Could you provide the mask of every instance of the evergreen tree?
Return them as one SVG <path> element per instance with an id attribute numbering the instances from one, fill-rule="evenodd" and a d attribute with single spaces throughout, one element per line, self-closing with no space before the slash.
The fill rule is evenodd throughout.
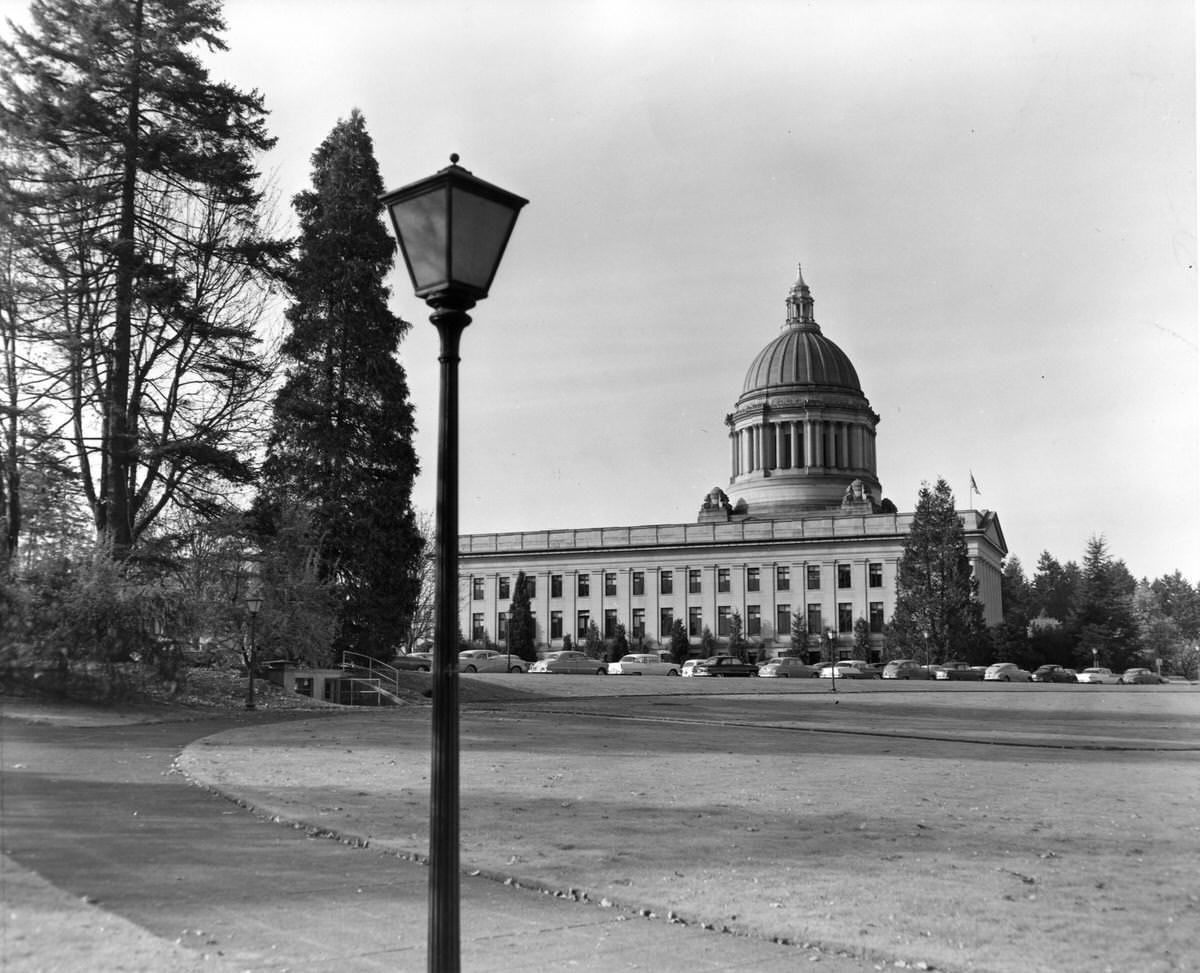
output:
<path id="1" fill-rule="evenodd" d="M 859 616 L 854 625 L 854 644 L 855 656 L 868 662 L 872 662 L 873 647 L 869 625 L 865 618 Z"/>
<path id="2" fill-rule="evenodd" d="M 912 523 L 897 570 L 897 595 L 893 623 L 893 644 L 907 656 L 928 664 L 954 658 L 972 659 L 986 650 L 988 642 L 982 615 L 982 607 L 976 596 L 977 583 L 972 574 L 962 522 L 955 509 L 953 494 L 945 480 L 940 477 L 932 490 L 927 483 L 922 485 Z"/>
<path id="3" fill-rule="evenodd" d="M 680 664 L 688 658 L 690 647 L 689 639 L 682 620 L 675 619 L 670 631 L 669 642 L 673 660 Z"/>
<path id="4" fill-rule="evenodd" d="M 1071 618 L 1077 598 L 1080 579 L 1079 566 L 1072 561 L 1063 566 L 1046 550 L 1040 556 L 1032 583 L 1031 602 L 1029 606 L 1029 618 L 1036 618 L 1040 613 L 1064 623 Z"/>
<path id="5" fill-rule="evenodd" d="M 710 627 L 706 625 L 702 630 L 699 647 L 702 656 L 707 657 L 715 654 L 717 647 L 717 641 Z"/>
<path id="6" fill-rule="evenodd" d="M 805 658 L 807 654 L 809 639 L 807 620 L 803 612 L 795 611 L 791 618 L 790 645 L 790 654 L 797 657 Z"/>
<path id="7" fill-rule="evenodd" d="M 589 657 L 599 660 L 605 658 L 604 647 L 604 643 L 599 629 L 594 621 L 590 621 L 585 633 L 584 651 Z"/>
<path id="8" fill-rule="evenodd" d="M 287 279 L 293 301 L 286 314 L 292 328 L 281 349 L 289 364 L 286 382 L 277 395 L 259 506 L 268 514 L 288 501 L 308 509 L 318 530 L 321 576 L 335 581 L 343 598 L 336 647 L 386 659 L 403 639 L 419 593 L 417 564 L 423 544 L 411 504 L 411 491 L 418 465 L 412 442 L 414 423 L 405 372 L 394 356 L 409 326 L 389 311 L 383 279 L 393 263 L 395 243 L 381 222 L 378 197 L 383 187 L 362 115 L 356 110 L 337 124 L 312 157 L 312 188 L 293 199 L 302 231 L 297 260 Z"/>
<path id="9" fill-rule="evenodd" d="M 1078 641 L 1074 660 L 1079 667 L 1091 666 L 1094 657 L 1101 665 L 1120 671 L 1137 663 L 1141 648 L 1138 629 L 1133 614 L 1133 598 L 1129 588 L 1129 573 L 1122 562 L 1113 562 L 1103 536 L 1094 536 L 1089 540 L 1082 566 L 1082 576 L 1077 605 L 1072 622 Z"/>
<path id="10" fill-rule="evenodd" d="M 619 623 L 616 629 L 616 635 L 613 643 L 610 657 L 610 661 L 619 661 L 623 656 L 629 652 L 629 643 L 625 626 Z"/>
<path id="11" fill-rule="evenodd" d="M 175 504 L 213 513 L 224 506 L 222 482 L 248 482 L 251 471 L 239 452 L 265 376 L 253 350 L 261 277 L 284 248 L 258 235 L 260 194 L 252 158 L 275 142 L 266 134 L 262 98 L 210 79 L 197 49 L 224 50 L 219 0 L 32 0 L 32 29 L 14 26 L 12 42 L 0 41 L 0 128 L 7 150 L 0 159 L 0 192 L 17 214 L 11 223 L 23 256 L 22 320 L 52 349 L 41 377 L 43 396 L 70 411 L 74 454 L 98 533 L 121 560 L 163 509 Z"/>
<path id="12" fill-rule="evenodd" d="M 536 661 L 536 648 L 535 621 L 533 616 L 527 578 L 523 571 L 519 571 L 514 586 L 509 612 L 508 642 L 511 653 L 528 662 Z"/>
<path id="13" fill-rule="evenodd" d="M 747 646 L 744 634 L 743 622 L 739 612 L 733 611 L 730 621 L 729 648 L 730 654 L 741 660 L 745 661 L 747 654 Z"/>

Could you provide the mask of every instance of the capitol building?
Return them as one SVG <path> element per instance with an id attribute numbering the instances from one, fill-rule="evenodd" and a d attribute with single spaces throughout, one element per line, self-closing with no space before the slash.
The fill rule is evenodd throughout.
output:
<path id="1" fill-rule="evenodd" d="M 677 619 L 696 645 L 707 627 L 719 640 L 728 639 L 734 614 L 741 616 L 743 636 L 762 658 L 789 648 L 794 614 L 801 613 L 810 634 L 810 657 L 829 653 L 825 640 L 832 634 L 841 658 L 852 655 L 855 622 L 866 620 L 877 659 L 884 626 L 895 608 L 897 567 L 913 517 L 884 497 L 876 467 L 877 416 L 864 393 L 852 362 L 817 324 L 811 292 L 800 272 L 786 299 L 786 318 L 780 331 L 752 360 L 726 423 L 729 436 L 730 479 L 704 496 L 693 520 L 681 523 L 464 535 L 459 538 L 460 628 L 468 640 L 504 642 L 511 599 L 518 571 L 530 580 L 538 646 L 559 648 L 565 635 L 580 643 L 592 622 L 607 639 L 623 624 L 630 638 L 665 644 Z M 1007 550 L 996 513 L 984 509 L 959 511 L 987 625 L 1002 621 L 1000 570 Z"/>

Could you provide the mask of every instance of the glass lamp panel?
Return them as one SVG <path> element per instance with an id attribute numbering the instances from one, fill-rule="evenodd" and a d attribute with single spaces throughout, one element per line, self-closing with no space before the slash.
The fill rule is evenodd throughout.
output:
<path id="1" fill-rule="evenodd" d="M 516 211 L 511 207 L 475 194 L 460 187 L 455 187 L 452 198 L 451 219 L 452 266 L 451 273 L 454 282 L 478 289 L 481 295 L 486 295 L 496 271 L 516 218 Z"/>
<path id="2" fill-rule="evenodd" d="M 423 194 L 398 201 L 391 205 L 391 213 L 417 295 L 447 283 L 449 278 L 448 235 L 448 191 L 446 186 L 438 186 Z"/>

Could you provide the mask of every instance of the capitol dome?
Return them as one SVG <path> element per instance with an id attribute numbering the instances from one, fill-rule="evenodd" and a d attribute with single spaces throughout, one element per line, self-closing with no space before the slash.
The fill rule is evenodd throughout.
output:
<path id="1" fill-rule="evenodd" d="M 800 271 L 786 299 L 787 315 L 781 332 L 756 355 L 748 370 L 734 412 L 727 417 L 731 443 L 730 498 L 736 498 L 734 509 L 753 519 L 776 519 L 818 510 L 871 511 L 883 500 L 876 473 L 875 430 L 879 421 L 862 390 L 856 370 L 846 354 L 822 332 L 813 314 L 814 301 Z"/>
<path id="2" fill-rule="evenodd" d="M 858 376 L 847 355 L 833 342 L 823 335 L 814 321 L 788 320 L 783 331 L 756 356 L 747 372 L 742 394 L 768 389 L 789 389 L 797 387 L 819 387 L 843 389 L 861 393 Z"/>

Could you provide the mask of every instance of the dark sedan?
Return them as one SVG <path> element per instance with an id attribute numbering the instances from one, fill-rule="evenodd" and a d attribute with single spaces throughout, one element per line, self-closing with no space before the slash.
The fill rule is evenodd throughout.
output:
<path id="1" fill-rule="evenodd" d="M 1075 670 L 1055 665 L 1042 665 L 1032 675 L 1032 681 L 1039 682 L 1056 682 L 1077 684 L 1078 680 Z"/>
<path id="2" fill-rule="evenodd" d="M 691 676 L 698 677 L 702 676 L 717 677 L 748 677 L 757 675 L 757 666 L 731 656 L 718 655 L 705 659 L 694 666 Z"/>

